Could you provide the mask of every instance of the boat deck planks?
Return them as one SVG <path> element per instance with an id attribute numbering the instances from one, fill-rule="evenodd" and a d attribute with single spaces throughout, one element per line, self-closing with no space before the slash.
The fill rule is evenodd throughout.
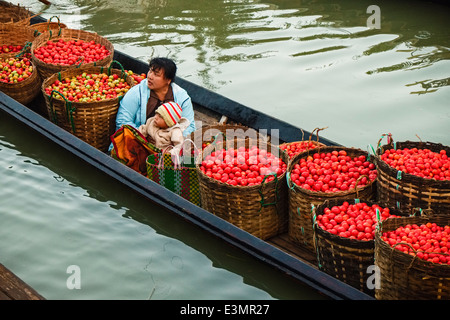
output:
<path id="1" fill-rule="evenodd" d="M 44 300 L 46 299 L 42 296 L 22 280 L 18 277 L 2 264 L 0 264 L 0 300 Z"/>
<path id="2" fill-rule="evenodd" d="M 266 241 L 270 244 L 276 247 L 294 257 L 302 260 L 306 263 L 315 268 L 318 268 L 317 265 L 316 255 L 312 252 L 298 245 L 292 241 L 289 237 L 288 233 L 284 233 L 271 238 Z"/>

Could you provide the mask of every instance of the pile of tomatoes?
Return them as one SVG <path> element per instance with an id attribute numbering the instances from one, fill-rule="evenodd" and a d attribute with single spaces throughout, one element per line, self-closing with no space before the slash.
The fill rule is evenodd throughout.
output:
<path id="1" fill-rule="evenodd" d="M 312 155 L 298 160 L 300 161 L 293 166 L 290 177 L 291 181 L 300 187 L 309 190 L 319 192 L 338 192 L 349 191 L 355 189 L 357 180 L 361 177 L 358 183 L 358 187 L 367 185 L 376 179 L 377 175 L 377 171 L 375 165 L 371 162 L 367 161 L 366 156 L 363 155 L 352 157 L 348 155 L 346 150 L 334 150 L 331 152 L 315 153 Z"/>
<path id="2" fill-rule="evenodd" d="M 262 148 L 261 149 L 256 146 L 252 146 L 249 148 L 241 147 L 237 149 L 233 148 L 223 149 L 214 151 L 209 155 L 204 158 L 200 165 L 200 170 L 209 177 L 230 185 L 237 186 L 251 186 L 274 180 L 276 175 L 278 177 L 287 171 L 287 164 L 280 158 Z"/>
<path id="3" fill-rule="evenodd" d="M 135 73 L 132 71 L 131 70 L 127 70 L 126 73 L 133 78 L 136 82 L 138 84 L 148 76 L 144 73 L 139 74 Z"/>
<path id="4" fill-rule="evenodd" d="M 46 95 L 53 95 L 54 98 L 61 99 L 63 98 L 56 92 L 63 94 L 68 101 L 81 102 L 92 102 L 110 99 L 114 99 L 125 94 L 130 89 L 130 85 L 116 74 L 108 75 L 104 73 L 94 74 L 83 72 L 82 74 L 69 78 L 62 79 L 61 81 L 57 80 L 45 88 Z"/>
<path id="5" fill-rule="evenodd" d="M 15 58 L 11 57 L 6 59 L 0 59 L 0 82 L 9 83 L 16 83 L 21 82 L 28 78 L 32 75 L 33 71 L 33 66 L 30 59 L 26 58 Z"/>
<path id="6" fill-rule="evenodd" d="M 377 221 L 377 210 L 381 221 L 398 216 L 391 214 L 389 208 L 383 208 L 376 204 L 370 205 L 364 202 L 350 204 L 345 200 L 342 205 L 323 208 L 323 214 L 317 216 L 316 220 L 319 227 L 335 235 L 355 240 L 366 241 L 373 240 L 375 236 L 375 232 Z"/>
<path id="7" fill-rule="evenodd" d="M 0 54 L 10 53 L 14 53 L 19 52 L 23 49 L 23 46 L 19 45 L 0 45 Z"/>
<path id="8" fill-rule="evenodd" d="M 400 171 L 421 177 L 426 178 L 440 180 L 450 180 L 450 160 L 445 150 L 440 150 L 440 152 L 434 152 L 428 149 L 408 148 L 401 149 L 388 149 L 379 157 L 390 166 Z"/>
<path id="9" fill-rule="evenodd" d="M 56 41 L 48 40 L 44 45 L 34 50 L 34 54 L 36 58 L 46 63 L 52 64 L 69 65 L 88 63 L 95 62 L 105 58 L 110 55 L 110 51 L 105 46 L 95 42 L 94 40 L 88 41 L 80 40 L 68 40 L 60 39 Z"/>
<path id="10" fill-rule="evenodd" d="M 383 233 L 381 239 L 396 249 L 427 261 L 439 264 L 450 264 L 450 241 L 450 225 L 440 226 L 435 223 L 428 222 L 424 224 L 410 224 L 396 228 L 396 230 Z"/>
<path id="11" fill-rule="evenodd" d="M 280 149 L 286 151 L 288 155 L 291 159 L 296 155 L 307 150 L 315 149 L 318 145 L 315 143 L 311 141 L 297 141 L 292 143 L 282 144 L 280 145 Z"/>

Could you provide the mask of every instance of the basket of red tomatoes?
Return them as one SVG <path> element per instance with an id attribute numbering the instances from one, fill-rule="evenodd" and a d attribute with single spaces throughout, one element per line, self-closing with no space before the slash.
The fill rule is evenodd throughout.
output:
<path id="1" fill-rule="evenodd" d="M 428 215 L 388 219 L 380 224 L 379 230 L 375 235 L 375 262 L 379 270 L 379 283 L 375 291 L 375 298 L 381 300 L 450 300 L 450 220 L 449 215 L 433 215 L 432 211 L 428 210 Z"/>
<path id="2" fill-rule="evenodd" d="M 33 62 L 36 66 L 43 81 L 55 73 L 72 68 L 80 68 L 94 66 L 108 66 L 113 62 L 114 48 L 111 42 L 105 38 L 95 33 L 76 29 L 63 28 L 56 32 L 46 31 L 34 38 L 31 47 L 31 53 Z"/>
<path id="3" fill-rule="evenodd" d="M 378 171 L 377 183 L 378 187 L 378 195 L 379 201 L 389 206 L 395 206 L 400 210 L 410 215 L 417 208 L 424 210 L 432 210 L 435 215 L 441 214 L 448 215 L 450 211 L 450 147 L 439 143 L 415 141 L 394 142 L 391 135 L 388 135 L 388 143 L 382 146 L 378 146 L 376 152 L 376 163 Z"/>
<path id="4" fill-rule="evenodd" d="M 326 146 L 300 153 L 291 160 L 288 168 L 287 179 L 289 199 L 289 238 L 302 247 L 315 251 L 313 230 L 311 222 L 311 211 L 313 206 L 317 206 L 327 199 L 357 198 L 363 200 L 375 200 L 376 190 L 375 184 L 377 172 L 373 159 L 368 152 L 360 149 L 336 146 Z"/>
<path id="5" fill-rule="evenodd" d="M 312 221 L 314 232 L 314 237 L 317 254 L 317 261 L 319 269 L 348 284 L 372 296 L 376 293 L 371 279 L 374 273 L 370 271 L 370 267 L 374 265 L 375 234 L 378 221 L 383 221 L 389 218 L 398 217 L 400 213 L 393 208 L 383 207 L 372 201 L 361 201 L 357 199 L 351 198 L 347 199 L 328 199 L 313 209 Z"/>
<path id="6" fill-rule="evenodd" d="M 269 143 L 264 139 L 238 139 L 227 136 L 226 139 L 216 140 L 204 148 L 201 155 L 197 158 L 196 165 L 202 202 L 202 207 L 217 216 L 252 234 L 257 237 L 264 240 L 287 231 L 287 186 L 285 180 L 288 161 L 288 155 L 276 146 Z"/>
<path id="7" fill-rule="evenodd" d="M 112 64 L 108 67 L 94 66 L 70 69 L 53 74 L 42 83 L 41 89 L 45 99 L 49 119 L 69 132 L 102 151 L 106 151 L 110 144 L 110 137 L 115 131 L 115 120 L 120 101 L 125 94 L 135 83 L 133 78 L 122 69 L 112 68 Z"/>
<path id="8" fill-rule="evenodd" d="M 26 57 L 19 58 L 11 57 L 6 58 L 0 58 L 0 90 L 17 101 L 25 105 L 31 102 L 40 93 L 41 82 L 38 73 L 31 60 Z"/>

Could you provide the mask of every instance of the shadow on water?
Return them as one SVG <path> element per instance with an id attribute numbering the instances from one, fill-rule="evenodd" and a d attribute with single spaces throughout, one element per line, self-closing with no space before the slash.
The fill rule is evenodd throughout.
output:
<path id="1" fill-rule="evenodd" d="M 30 128 L 25 127 L 16 120 L 0 112 L 0 152 L 3 147 L 13 147 L 17 152 L 18 159 L 22 158 L 36 166 L 42 166 L 55 173 L 54 179 L 60 182 L 65 182 L 75 187 L 82 188 L 85 196 L 110 205 L 111 213 L 122 212 L 123 219 L 131 219 L 149 227 L 159 234 L 180 241 L 207 256 L 211 261 L 213 267 L 226 270 L 242 276 L 243 283 L 260 289 L 266 292 L 276 299 L 323 299 L 323 296 L 300 283 L 293 283 L 292 280 L 253 259 L 237 249 L 221 242 L 216 238 L 206 233 L 202 230 L 179 217 L 141 197 L 136 193 L 102 173 L 95 170 L 79 158 L 75 158 L 68 152 L 61 149 L 52 142 L 48 141 Z"/>

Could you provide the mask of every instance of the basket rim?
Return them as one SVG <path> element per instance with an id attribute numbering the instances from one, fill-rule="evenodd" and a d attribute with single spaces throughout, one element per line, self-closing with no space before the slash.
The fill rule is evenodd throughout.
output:
<path id="1" fill-rule="evenodd" d="M 317 215 L 323 214 L 323 208 L 330 207 L 336 205 L 341 205 L 345 202 L 348 202 L 350 204 L 356 204 L 358 200 L 361 203 L 365 203 L 370 206 L 374 205 L 378 205 L 382 208 L 388 208 L 391 214 L 398 215 L 404 215 L 401 211 L 393 207 L 388 207 L 373 200 L 358 199 L 351 197 L 346 198 L 335 198 L 327 199 L 318 205 L 314 207 L 314 210 L 312 216 L 314 228 L 318 230 L 325 236 L 332 240 L 337 242 L 341 242 L 346 245 L 348 241 L 348 243 L 361 243 L 374 242 L 375 238 L 368 240 L 349 239 L 349 238 L 339 236 L 329 232 L 319 226 L 316 219 Z M 403 216 L 401 217 L 407 217 Z"/>
<path id="2" fill-rule="evenodd" d="M 43 81 L 40 87 L 43 94 L 47 99 L 51 96 L 45 92 L 45 88 L 60 77 L 64 79 L 67 74 L 72 74 L 75 70 L 75 74 L 78 74 L 88 72 L 93 69 L 104 70 L 102 69 L 107 69 L 110 67 L 102 66 L 89 66 L 81 68 L 71 68 L 61 71 L 55 73 Z M 72 104 L 77 105 L 83 105 L 91 103 L 105 102 L 109 102 L 114 101 L 123 97 L 123 96 L 113 98 L 109 99 L 103 99 L 98 101 L 82 102 L 71 101 Z M 133 78 L 127 75 L 126 74 L 125 81 L 132 81 L 131 87 L 135 86 L 135 82 Z M 122 69 L 110 68 L 111 73 L 118 73 L 122 74 Z M 58 99 L 56 101 L 66 102 L 64 100 Z"/>
<path id="3" fill-rule="evenodd" d="M 271 174 L 265 175 L 265 177 L 272 176 L 276 176 L 276 179 L 271 181 L 257 184 L 249 186 L 235 185 L 231 185 L 210 177 L 203 173 L 200 168 L 203 157 L 203 154 L 206 149 L 211 148 L 212 150 L 212 145 L 210 145 L 203 150 L 197 157 L 195 161 L 196 167 L 197 172 L 199 176 L 199 179 L 206 181 L 211 184 L 216 184 L 220 186 L 225 188 L 234 189 L 239 188 L 247 190 L 258 190 L 265 185 L 269 185 L 279 183 L 285 183 L 284 179 L 286 175 L 288 166 L 288 162 L 281 157 L 289 158 L 285 151 L 279 148 L 279 146 L 270 143 L 266 141 L 266 144 L 272 147 L 277 148 L 282 156 L 279 157 L 286 165 L 286 170 L 279 177 L 275 174 Z M 259 142 L 259 139 L 234 139 L 235 141 L 238 140 L 240 141 L 247 140 Z"/>
<path id="4" fill-rule="evenodd" d="M 85 35 L 88 37 L 96 37 L 105 43 L 105 48 L 109 51 L 109 55 L 101 59 L 91 62 L 87 63 L 83 63 L 84 59 L 80 64 L 82 66 L 88 66 L 93 65 L 95 66 L 105 61 L 111 60 L 114 56 L 114 44 L 105 37 L 93 32 L 83 30 L 67 28 L 61 28 L 61 33 L 56 35 L 50 34 L 51 30 L 47 30 L 43 32 L 34 38 L 31 45 L 31 49 L 30 49 L 32 58 L 38 66 L 45 66 L 48 68 L 66 68 L 75 67 L 79 64 L 67 65 L 68 64 L 53 63 L 47 63 L 39 59 L 35 56 L 34 51 L 39 48 L 48 41 L 53 41 L 61 39 L 68 39 L 66 35 L 77 34 Z M 96 43 L 99 43 L 93 39 Z M 75 40 L 76 38 L 72 39 Z"/>
<path id="5" fill-rule="evenodd" d="M 431 266 L 434 268 L 438 267 L 441 268 L 447 268 L 450 273 L 450 264 L 442 264 L 436 263 L 419 258 L 416 254 L 413 256 L 404 252 L 397 250 L 388 243 L 381 238 L 384 232 L 396 230 L 394 229 L 390 230 L 390 227 L 394 227 L 397 225 L 413 224 L 417 224 L 425 221 L 442 225 L 441 220 L 447 220 L 446 225 L 450 225 L 450 217 L 446 216 L 438 215 L 431 215 L 429 216 L 415 216 L 395 218 L 389 218 L 385 220 L 380 223 L 379 231 L 375 233 L 375 243 L 377 252 L 381 250 L 387 251 L 391 255 L 399 257 L 406 260 L 410 260 L 411 266 L 412 268 L 414 263 L 418 263 L 419 267 L 424 266 Z M 383 228 L 387 227 L 389 230 L 385 230 Z M 415 253 L 418 251 L 413 249 Z M 439 223 L 435 221 L 438 219 Z M 402 244 L 408 244 L 403 242 L 402 242 Z M 400 223 L 404 222 L 404 224 Z"/>
<path id="6" fill-rule="evenodd" d="M 447 146 L 440 143 L 416 141 L 411 141 L 407 140 L 407 141 L 396 142 L 395 147 L 393 143 L 384 145 L 377 148 L 375 155 L 375 160 L 378 168 L 386 172 L 390 176 L 396 177 L 398 172 L 402 172 L 401 173 L 402 180 L 415 180 L 426 183 L 431 185 L 435 184 L 439 184 L 450 187 L 450 180 L 439 180 L 432 178 L 428 178 L 422 177 L 396 169 L 388 164 L 387 162 L 381 159 L 381 155 L 385 150 L 396 149 L 396 150 L 401 149 L 407 148 L 411 149 L 411 147 L 407 147 L 404 145 L 417 144 L 421 144 L 432 147 L 430 148 L 417 148 L 420 149 L 428 149 L 433 152 L 437 152 L 433 149 L 441 149 L 446 150 L 450 157 L 450 146 Z"/>
<path id="7" fill-rule="evenodd" d="M 342 197 L 347 194 L 351 194 L 362 190 L 366 190 L 371 187 L 375 184 L 377 179 L 373 180 L 368 179 L 369 183 L 363 186 L 357 186 L 353 189 L 345 191 L 330 192 L 316 191 L 309 190 L 301 187 L 294 183 L 291 184 L 290 177 L 287 177 L 287 182 L 289 189 L 295 192 L 300 192 L 308 195 L 331 198 L 336 197 Z M 294 156 L 289 163 L 287 171 L 287 175 L 290 176 L 293 167 L 299 162 L 301 158 L 304 158 L 310 155 L 309 153 L 313 153 L 324 152 L 339 150 L 349 150 L 361 153 L 361 155 L 366 155 L 371 156 L 368 152 L 359 148 L 355 148 L 342 146 L 326 146 L 308 150 L 300 153 Z M 367 160 L 373 163 L 373 160 Z"/>

